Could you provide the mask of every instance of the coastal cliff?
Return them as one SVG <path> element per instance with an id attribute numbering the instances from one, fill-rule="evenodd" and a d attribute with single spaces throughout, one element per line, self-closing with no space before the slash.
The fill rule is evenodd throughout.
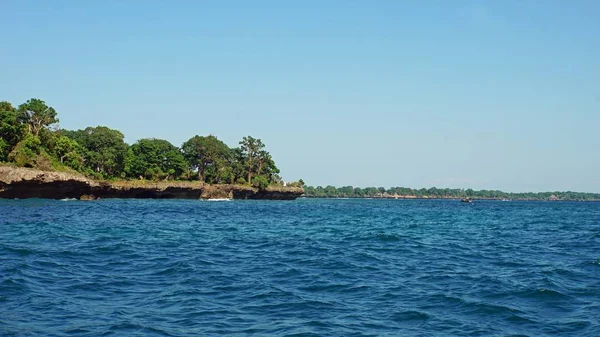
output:
<path id="1" fill-rule="evenodd" d="M 92 200 L 99 198 L 149 198 L 172 199 L 219 199 L 223 198 L 246 199 L 294 200 L 304 193 L 303 188 L 293 187 L 270 186 L 263 190 L 249 186 L 224 184 L 211 185 L 198 182 L 174 181 L 151 182 L 145 181 L 119 181 L 115 182 L 95 181 L 87 178 L 80 174 L 38 170 L 34 169 L 5 166 L 0 166 L 0 198 L 38 198 L 57 199 L 72 198 Z"/>

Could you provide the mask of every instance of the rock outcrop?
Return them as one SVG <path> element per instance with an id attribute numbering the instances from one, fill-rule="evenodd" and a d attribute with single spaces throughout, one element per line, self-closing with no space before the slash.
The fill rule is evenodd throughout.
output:
<path id="1" fill-rule="evenodd" d="M 78 198 L 82 195 L 87 194 L 93 194 L 92 190 L 99 187 L 99 184 L 81 175 L 59 172 L 42 171 L 33 169 L 4 166 L 0 166 L 0 198 L 46 198 L 53 199 Z"/>
<path id="2" fill-rule="evenodd" d="M 159 182 L 134 181 L 98 182 L 87 178 L 79 174 L 36 170 L 27 168 L 18 168 L 7 166 L 0 166 L 0 198 L 41 198 L 56 199 L 75 198 L 83 200 L 93 200 L 99 198 L 153 198 L 176 199 L 222 199 L 226 198 L 241 199 L 258 199 L 293 200 L 303 194 L 303 189 L 295 187 L 275 187 L 271 186 L 264 190 L 244 185 L 210 185 L 197 182 L 183 182 L 179 181 Z"/>

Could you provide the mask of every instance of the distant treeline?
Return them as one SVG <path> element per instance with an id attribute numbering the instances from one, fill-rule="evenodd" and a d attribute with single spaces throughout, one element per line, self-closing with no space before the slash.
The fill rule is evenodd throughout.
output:
<path id="1" fill-rule="evenodd" d="M 17 166 L 59 171 L 74 170 L 96 179 L 196 180 L 208 183 L 246 184 L 264 188 L 270 185 L 282 184 L 279 170 L 270 154 L 261 140 L 248 136 L 241 140 L 238 147 L 231 148 L 214 136 L 194 136 L 178 147 L 166 140 L 153 138 L 141 139 L 130 145 L 124 142 L 124 135 L 120 131 L 103 126 L 89 127 L 82 130 L 66 130 L 56 127 L 59 121 L 56 110 L 41 100 L 33 98 L 15 108 L 8 101 L 0 101 L 0 162 L 7 162 Z M 304 182 L 297 182 L 290 185 L 301 186 Z"/>
<path id="2" fill-rule="evenodd" d="M 446 188 L 428 188 L 415 189 L 403 187 L 393 187 L 387 189 L 383 187 L 372 187 L 362 188 L 349 186 L 341 187 L 328 186 L 324 187 L 320 186 L 315 187 L 311 186 L 305 186 L 305 196 L 310 197 L 337 198 L 393 198 L 397 197 L 402 198 L 459 198 L 502 199 L 521 200 L 600 200 L 600 193 L 562 192 L 546 192 L 534 193 L 530 192 L 522 193 L 511 193 L 495 190 L 452 189 Z"/>

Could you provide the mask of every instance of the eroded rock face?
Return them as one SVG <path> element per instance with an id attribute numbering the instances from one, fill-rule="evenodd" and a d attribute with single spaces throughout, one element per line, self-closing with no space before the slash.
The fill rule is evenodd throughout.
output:
<path id="1" fill-rule="evenodd" d="M 53 199 L 78 198 L 82 195 L 91 193 L 92 188 L 96 187 L 97 183 L 80 175 L 58 172 L 50 172 L 24 168 L 17 168 L 0 166 L 0 198 L 46 198 Z"/>
<path id="2" fill-rule="evenodd" d="M 223 198 L 244 199 L 260 199 L 293 200 L 303 194 L 302 188 L 276 187 L 270 187 L 265 190 L 260 190 L 249 186 L 239 185 L 209 185 L 198 182 L 119 182 L 111 183 L 94 181 L 78 174 L 43 171 L 32 169 L 0 166 L 0 198 L 40 198 L 55 199 L 74 198 L 84 200 L 94 200 L 98 198 L 154 198 L 177 199 L 219 199 Z"/>

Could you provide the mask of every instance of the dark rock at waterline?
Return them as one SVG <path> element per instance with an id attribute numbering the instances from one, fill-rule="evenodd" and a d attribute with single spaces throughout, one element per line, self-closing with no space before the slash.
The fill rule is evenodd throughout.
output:
<path id="1" fill-rule="evenodd" d="M 93 200 L 97 200 L 98 198 L 94 195 L 88 194 L 84 194 L 79 197 L 79 200 L 87 200 L 85 201 Z"/>

